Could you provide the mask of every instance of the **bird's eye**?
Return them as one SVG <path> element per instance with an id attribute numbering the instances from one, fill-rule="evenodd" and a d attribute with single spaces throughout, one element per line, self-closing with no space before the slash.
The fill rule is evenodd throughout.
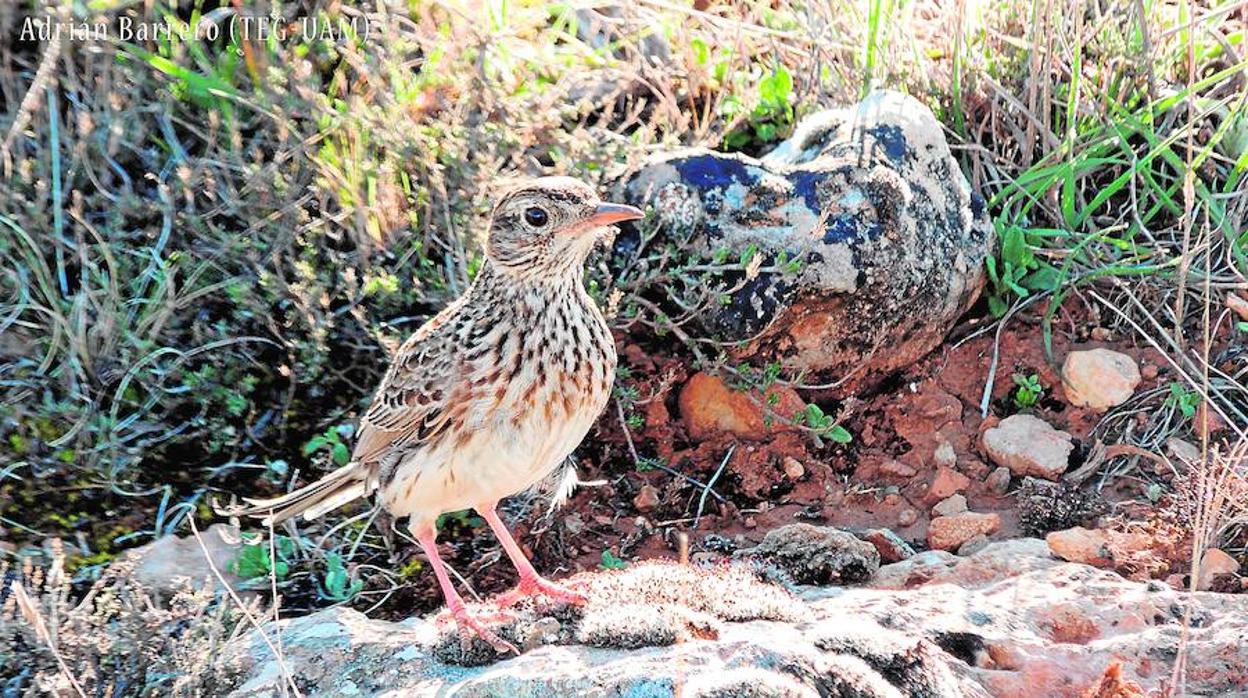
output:
<path id="1" fill-rule="evenodd" d="M 546 224 L 548 219 L 548 215 L 546 211 L 539 207 L 530 207 L 525 210 L 524 217 L 526 223 L 533 227 L 540 227 Z"/>

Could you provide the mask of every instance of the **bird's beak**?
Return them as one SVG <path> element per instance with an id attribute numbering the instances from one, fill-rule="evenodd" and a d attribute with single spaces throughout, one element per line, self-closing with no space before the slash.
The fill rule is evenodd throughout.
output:
<path id="1" fill-rule="evenodd" d="M 643 211 L 632 206 L 612 203 L 600 203 L 593 212 L 585 221 L 592 226 L 605 226 L 624 221 L 640 219 L 644 217 Z"/>

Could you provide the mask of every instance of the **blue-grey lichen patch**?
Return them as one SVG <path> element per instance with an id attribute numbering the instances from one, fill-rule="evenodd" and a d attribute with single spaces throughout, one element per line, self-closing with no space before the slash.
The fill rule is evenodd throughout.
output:
<path id="1" fill-rule="evenodd" d="M 657 155 L 621 182 L 622 196 L 631 203 L 650 206 L 656 214 L 640 226 L 649 232 L 645 245 L 639 232 L 622 235 L 613 262 L 617 270 L 662 269 L 648 295 L 672 317 L 682 317 L 685 332 L 736 345 L 738 358 L 782 361 L 788 368 L 851 377 L 843 384 L 848 391 L 915 360 L 939 343 L 955 319 L 974 301 L 983 285 L 983 260 L 991 246 L 993 233 L 982 197 L 973 193 L 950 153 L 938 121 L 922 103 L 899 93 L 880 90 L 853 107 L 817 113 L 801 121 L 791 138 L 760 159 L 690 148 Z M 632 289 L 644 285 L 644 279 L 632 278 Z"/>

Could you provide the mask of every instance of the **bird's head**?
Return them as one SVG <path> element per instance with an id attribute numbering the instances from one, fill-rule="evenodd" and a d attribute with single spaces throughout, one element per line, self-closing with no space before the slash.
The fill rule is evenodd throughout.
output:
<path id="1" fill-rule="evenodd" d="M 553 276 L 579 272 L 593 246 L 613 223 L 643 218 L 643 212 L 631 206 L 603 202 L 589 185 L 569 177 L 545 177 L 526 181 L 509 189 L 494 207 L 486 249 L 487 257 L 494 265 L 507 272 L 524 276 L 534 275 Z"/>

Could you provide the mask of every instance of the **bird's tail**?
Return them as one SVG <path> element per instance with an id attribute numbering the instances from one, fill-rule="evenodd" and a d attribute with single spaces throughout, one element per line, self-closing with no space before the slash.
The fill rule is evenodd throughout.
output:
<path id="1" fill-rule="evenodd" d="M 287 494 L 269 499 L 254 499 L 244 498 L 245 505 L 221 510 L 222 515 L 260 518 L 265 526 L 273 525 L 302 514 L 305 520 L 313 520 L 330 511 L 369 494 L 373 488 L 366 468 L 359 463 L 352 462 L 336 470 L 319 480 Z"/>

